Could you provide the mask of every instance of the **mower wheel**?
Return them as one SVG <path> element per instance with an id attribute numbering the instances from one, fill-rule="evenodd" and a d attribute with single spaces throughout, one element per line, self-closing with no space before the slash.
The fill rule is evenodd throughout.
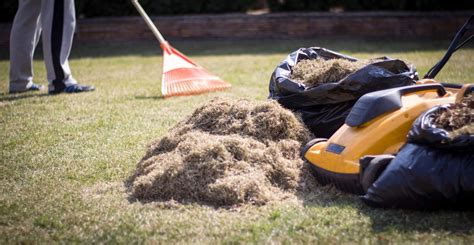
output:
<path id="1" fill-rule="evenodd" d="M 363 190 L 360 184 L 360 179 L 359 174 L 345 174 L 335 173 L 319 167 L 307 161 L 306 162 L 309 166 L 310 170 L 312 174 L 321 185 L 325 185 L 332 184 L 338 189 L 345 192 L 353 194 L 359 195 L 363 194 Z"/>
<path id="2" fill-rule="evenodd" d="M 300 155 L 301 153 L 301 157 L 304 158 L 305 155 L 308 150 L 313 146 L 318 143 L 325 142 L 329 139 L 323 138 L 316 138 L 311 140 L 302 148 Z"/>
<path id="3" fill-rule="evenodd" d="M 360 178 L 361 186 L 366 194 L 367 191 L 378 178 L 386 168 L 391 161 L 396 157 L 392 155 L 378 155 L 376 156 L 366 156 L 361 158 L 360 162 L 361 166 Z"/>

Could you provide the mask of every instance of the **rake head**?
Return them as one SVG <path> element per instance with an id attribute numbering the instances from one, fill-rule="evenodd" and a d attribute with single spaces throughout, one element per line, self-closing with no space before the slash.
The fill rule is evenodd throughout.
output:
<path id="1" fill-rule="evenodd" d="M 166 97 L 176 96 L 197 94 L 225 89 L 232 86 L 218 77 L 209 73 L 207 70 L 191 61 L 191 60 L 165 42 L 161 46 L 163 50 L 163 65 L 162 88 L 162 94 Z"/>

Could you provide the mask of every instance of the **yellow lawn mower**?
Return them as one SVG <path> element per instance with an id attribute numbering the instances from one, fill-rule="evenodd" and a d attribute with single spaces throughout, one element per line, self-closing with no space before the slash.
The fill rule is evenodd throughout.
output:
<path id="1" fill-rule="evenodd" d="M 459 43 L 462 36 L 470 29 L 473 17 L 471 17 L 457 33 L 443 58 L 415 85 L 378 91 L 366 94 L 357 101 L 346 118 L 345 124 L 341 127 L 328 139 L 317 138 L 310 141 L 302 150 L 303 157 L 309 164 L 314 175 L 321 184 L 328 184 L 332 183 L 341 190 L 356 194 L 363 194 L 372 184 L 406 141 L 406 136 L 416 118 L 425 111 L 437 105 L 452 103 L 459 101 L 463 96 L 474 89 L 473 84 L 460 85 L 456 84 L 437 83 L 433 79 L 446 63 L 453 53 L 473 38 L 472 34 L 465 42 Z M 381 155 L 374 161 L 375 155 Z"/>

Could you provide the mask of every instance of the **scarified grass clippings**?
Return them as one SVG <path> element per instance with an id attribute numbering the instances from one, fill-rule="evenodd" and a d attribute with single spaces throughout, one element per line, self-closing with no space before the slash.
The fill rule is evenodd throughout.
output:
<path id="1" fill-rule="evenodd" d="M 292 71 L 291 78 L 298 82 L 305 84 L 308 87 L 312 87 L 317 86 L 321 84 L 328 83 L 333 83 L 338 81 L 366 65 L 371 62 L 367 60 L 361 60 L 353 62 L 343 59 L 332 59 L 326 60 L 319 58 L 316 59 L 309 59 L 301 60 L 293 66 Z"/>
<path id="2" fill-rule="evenodd" d="M 302 122 L 291 112 L 281 107 L 278 103 L 273 101 L 261 102 L 251 102 L 244 100 L 231 101 L 217 98 L 196 109 L 191 116 L 177 124 L 166 136 L 151 144 L 145 156 L 138 164 L 136 171 L 130 178 L 132 197 L 144 201 L 161 201 L 196 202 L 216 206 L 233 206 L 247 203 L 261 205 L 274 201 L 282 200 L 308 190 L 314 183 L 300 156 L 301 145 L 307 142 L 311 135 Z"/>

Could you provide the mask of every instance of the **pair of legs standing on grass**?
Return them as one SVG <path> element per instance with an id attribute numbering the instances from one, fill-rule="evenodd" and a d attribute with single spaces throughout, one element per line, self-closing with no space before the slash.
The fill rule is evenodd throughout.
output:
<path id="1" fill-rule="evenodd" d="M 78 84 L 71 74 L 68 60 L 72 44 L 76 21 L 75 14 L 74 0 L 19 0 L 19 6 L 13 22 L 10 39 L 10 92 L 13 93 L 30 91 L 35 90 L 41 90 L 43 86 L 33 83 L 33 54 L 41 35 L 43 50 L 44 60 L 46 67 L 49 93 L 54 94 L 64 92 L 70 93 L 92 91 L 95 87 Z"/>

